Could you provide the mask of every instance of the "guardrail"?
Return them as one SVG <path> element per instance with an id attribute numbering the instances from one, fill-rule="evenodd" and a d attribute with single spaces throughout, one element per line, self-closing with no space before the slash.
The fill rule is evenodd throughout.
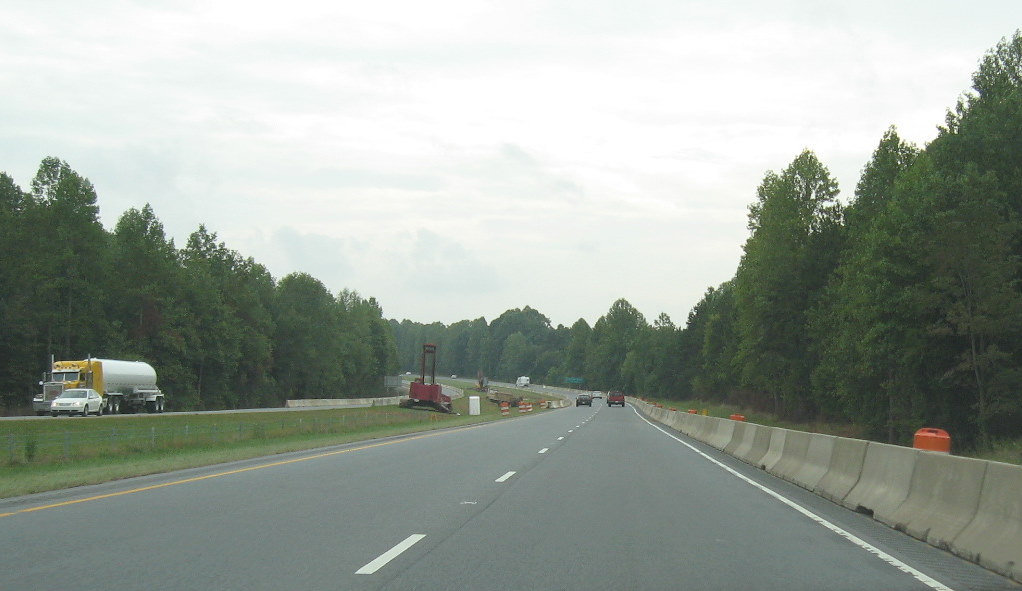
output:
<path id="1" fill-rule="evenodd" d="M 407 399 L 407 396 L 398 396 L 394 397 L 367 398 L 347 399 L 310 399 L 286 400 L 284 408 L 307 408 L 311 407 L 324 408 L 334 408 L 357 407 L 379 406 L 398 405 L 402 399 Z"/>
<path id="2" fill-rule="evenodd" d="M 399 405 L 402 400 L 408 399 L 407 395 L 400 396 L 367 398 L 335 399 L 309 399 L 287 400 L 284 408 L 305 408 L 309 407 L 328 408 L 363 407 L 378 406 Z M 441 385 L 442 391 L 453 399 L 464 397 L 464 390 L 446 385 Z"/>
<path id="3" fill-rule="evenodd" d="M 947 454 L 861 440 L 777 428 L 669 410 L 629 397 L 629 402 L 642 413 L 681 432 L 843 506 L 867 514 L 885 524 L 1022 583 L 1022 466 L 953 456 Z"/>

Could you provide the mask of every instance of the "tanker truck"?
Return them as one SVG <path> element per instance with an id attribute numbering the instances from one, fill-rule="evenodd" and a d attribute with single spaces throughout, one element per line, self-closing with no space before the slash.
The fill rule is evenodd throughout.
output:
<path id="1" fill-rule="evenodd" d="M 81 361 L 52 361 L 52 367 L 41 382 L 42 392 L 33 398 L 33 410 L 39 415 L 50 413 L 50 403 L 65 390 L 73 388 L 93 388 L 103 397 L 103 413 L 114 414 L 144 410 L 148 412 L 164 412 L 165 397 L 156 384 L 156 373 L 153 367 L 146 362 L 89 358 Z"/>

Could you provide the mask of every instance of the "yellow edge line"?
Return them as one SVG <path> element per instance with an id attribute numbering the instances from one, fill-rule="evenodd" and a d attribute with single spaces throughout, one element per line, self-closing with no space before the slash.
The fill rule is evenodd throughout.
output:
<path id="1" fill-rule="evenodd" d="M 0 518 L 5 517 L 99 500 L 200 481 L 230 475 L 306 461 L 393 444 L 416 440 L 501 423 L 499 422 L 490 422 L 453 429 L 412 436 L 390 441 L 382 442 L 292 459 L 269 463 L 196 477 L 132 489 L 33 507 L 5 513 L 0 513 Z"/>

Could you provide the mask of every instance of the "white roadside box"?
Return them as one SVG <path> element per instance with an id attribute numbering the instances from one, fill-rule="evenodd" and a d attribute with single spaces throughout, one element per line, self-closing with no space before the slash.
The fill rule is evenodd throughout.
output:
<path id="1" fill-rule="evenodd" d="M 480 396 L 469 396 L 469 415 L 476 416 L 481 415 L 480 402 Z"/>

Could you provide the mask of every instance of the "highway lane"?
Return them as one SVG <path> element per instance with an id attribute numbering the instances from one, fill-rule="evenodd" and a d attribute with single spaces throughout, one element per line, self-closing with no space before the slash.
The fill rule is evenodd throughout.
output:
<path id="1" fill-rule="evenodd" d="M 608 408 L 598 401 L 594 407 L 573 407 L 521 420 L 365 443 L 0 501 L 0 588 L 5 589 L 469 589 L 850 589 L 921 590 L 1016 589 L 1009 582 L 750 468 L 734 464 L 696 443 L 680 441 L 645 421 L 629 408 Z M 887 562 L 738 476 L 776 491 L 893 559 Z M 716 458 L 736 474 L 712 462 Z"/>

